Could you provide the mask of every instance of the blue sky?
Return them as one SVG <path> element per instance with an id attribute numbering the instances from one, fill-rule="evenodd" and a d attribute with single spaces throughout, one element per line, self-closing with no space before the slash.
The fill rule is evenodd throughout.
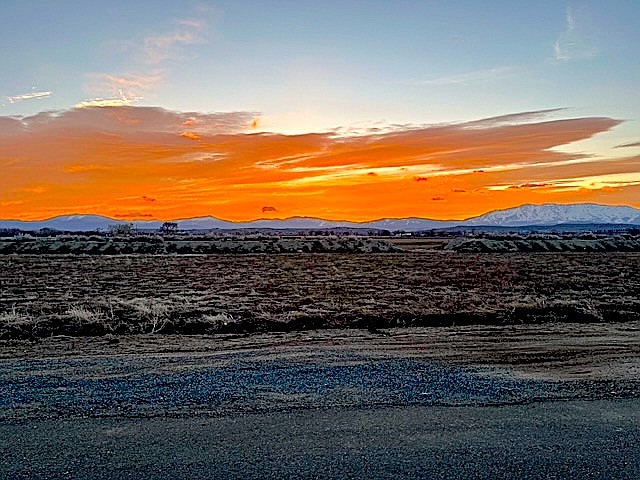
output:
<path id="1" fill-rule="evenodd" d="M 286 1 L 144 2 L 92 1 L 26 2 L 3 2 L 0 11 L 1 62 L 6 68 L 0 84 L 0 93 L 4 98 L 3 114 L 24 114 L 46 109 L 66 109 L 85 99 L 114 95 L 110 88 L 97 86 L 96 75 L 144 76 L 150 85 L 129 89 L 139 105 L 157 105 L 176 110 L 216 111 L 249 110 L 262 113 L 267 126 L 277 130 L 301 130 L 377 123 L 431 123 L 468 120 L 487 116 L 546 108 L 569 107 L 578 115 L 605 115 L 634 120 L 640 110 L 640 28 L 640 4 L 634 1 L 565 3 L 561 2 L 492 2 Z M 166 58 L 150 62 L 142 50 L 146 40 L 190 29 L 177 23 L 187 19 L 202 21 L 187 42 L 178 41 L 165 52 Z M 34 91 L 52 92 L 50 97 L 10 104 L 6 98 Z"/>

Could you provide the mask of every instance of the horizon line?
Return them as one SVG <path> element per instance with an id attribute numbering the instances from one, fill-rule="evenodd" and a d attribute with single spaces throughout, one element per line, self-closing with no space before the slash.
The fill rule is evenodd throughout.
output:
<path id="1" fill-rule="evenodd" d="M 12 218 L 6 219 L 0 219 L 3 222 L 22 222 L 27 223 L 46 222 L 60 218 L 78 216 L 93 216 L 124 223 L 131 222 L 176 222 L 194 220 L 206 218 L 211 218 L 225 222 L 238 224 L 243 223 L 250 223 L 260 221 L 284 221 L 294 219 L 312 219 L 333 222 L 339 222 L 357 224 L 364 224 L 387 220 L 402 220 L 413 219 L 440 222 L 451 222 L 466 221 L 486 215 L 494 212 L 510 210 L 527 206 L 562 205 L 592 205 L 608 207 L 627 207 L 639 210 L 638 208 L 627 204 L 606 204 L 594 202 L 579 202 L 573 203 L 545 202 L 543 203 L 525 203 L 512 207 L 489 210 L 483 213 L 460 219 L 439 219 L 435 218 L 411 216 L 401 217 L 379 217 L 369 220 L 358 221 L 354 220 L 339 219 L 335 220 L 319 217 L 304 215 L 297 215 L 286 217 L 278 217 L 268 218 L 262 217 L 246 220 L 230 220 L 211 215 L 195 217 L 166 219 L 154 218 L 115 218 L 105 215 L 94 213 L 76 213 L 62 214 L 40 219 L 26 220 Z"/>

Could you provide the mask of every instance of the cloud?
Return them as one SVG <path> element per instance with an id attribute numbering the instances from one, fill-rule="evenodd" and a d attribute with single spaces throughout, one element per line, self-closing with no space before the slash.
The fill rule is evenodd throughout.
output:
<path id="1" fill-rule="evenodd" d="M 636 186 L 640 186 L 640 172 L 630 172 L 628 173 L 620 173 L 604 175 L 588 176 L 578 176 L 565 178 L 556 180 L 556 185 L 562 188 L 578 188 L 588 190 L 614 189 L 619 190 L 623 187 Z"/>
<path id="2" fill-rule="evenodd" d="M 529 188 L 540 188 L 552 186 L 554 185 L 550 183 L 535 183 L 531 182 L 527 183 L 518 185 L 515 185 L 489 186 L 488 188 L 492 190 L 516 189 Z"/>
<path id="3" fill-rule="evenodd" d="M 190 26 L 188 30 L 178 31 L 168 34 L 156 36 L 150 36 L 144 39 L 144 49 L 146 62 L 153 65 L 156 65 L 174 58 L 178 56 L 179 47 L 204 42 L 194 31 L 189 31 L 195 27 Z"/>
<path id="4" fill-rule="evenodd" d="M 405 84 L 419 86 L 423 85 L 440 86 L 463 86 L 474 85 L 480 83 L 486 83 L 513 76 L 517 73 L 519 69 L 515 67 L 504 66 L 500 67 L 473 71 L 454 75 L 423 79 L 412 79 L 401 82 Z"/>
<path id="5" fill-rule="evenodd" d="M 6 97 L 9 103 L 13 104 L 28 100 L 41 99 L 52 96 L 54 92 L 48 91 L 33 91 L 28 93 L 12 96 Z"/>
<path id="6" fill-rule="evenodd" d="M 616 127 L 621 121 L 605 117 L 593 117 L 544 120 L 544 116 L 558 110 L 516 113 L 472 122 L 404 128 L 359 135 L 339 135 L 335 131 L 297 135 L 255 133 L 251 126 L 257 114 L 249 112 L 206 113 L 170 111 L 152 107 L 121 106 L 115 107 L 74 109 L 62 112 L 47 112 L 27 117 L 0 117 L 0 164 L 4 172 L 0 179 L 0 217 L 39 218 L 73 212 L 111 215 L 126 212 L 144 212 L 162 220 L 209 215 L 236 220 L 254 219 L 264 206 L 276 204 L 279 216 L 301 215 L 362 220 L 383 217 L 419 216 L 437 218 L 463 218 L 498 208 L 547 201 L 595 201 L 599 191 L 607 186 L 607 200 L 637 204 L 640 197 L 637 184 L 640 168 L 637 157 L 603 159 L 596 156 L 559 151 L 556 147 L 583 140 Z M 185 136 L 185 132 L 191 132 L 196 141 Z M 38 172 L 39 181 L 34 181 L 33 172 Z"/>
<path id="7" fill-rule="evenodd" d="M 199 18 L 187 18 L 176 20 L 174 30 L 160 34 L 150 35 L 145 38 L 142 43 L 142 49 L 146 63 L 153 65 L 157 65 L 170 60 L 175 60 L 183 54 L 181 48 L 190 45 L 206 43 L 206 38 L 205 34 L 208 27 L 208 24 L 204 17 Z"/>
<path id="8" fill-rule="evenodd" d="M 109 107 L 114 107 L 129 106 L 133 104 L 139 97 L 128 97 L 121 93 L 120 97 L 102 98 L 95 98 L 82 101 L 76 104 L 73 108 Z"/>
<path id="9" fill-rule="evenodd" d="M 122 98 L 123 97 L 131 100 L 130 104 L 140 99 L 151 91 L 164 81 L 164 71 L 155 71 L 142 74 L 123 74 L 119 75 L 100 73 L 95 73 L 88 75 L 90 80 L 86 87 L 87 92 L 94 95 L 101 96 L 106 96 Z"/>
<path id="10" fill-rule="evenodd" d="M 197 140 L 201 138 L 199 135 L 193 132 L 186 131 L 179 134 L 183 137 L 186 138 L 193 140 Z"/>
<path id="11" fill-rule="evenodd" d="M 564 111 L 567 108 L 552 108 L 554 109 L 549 109 L 516 113 L 497 116 L 469 122 L 465 124 L 468 127 L 480 127 L 484 128 L 492 126 L 511 124 L 525 123 L 544 118 L 551 114 Z"/>
<path id="12" fill-rule="evenodd" d="M 636 147 L 640 147 L 640 141 L 635 141 L 637 142 L 633 142 L 617 145 L 613 148 L 619 148 Z"/>
<path id="13" fill-rule="evenodd" d="M 164 82 L 167 75 L 175 62 L 186 57 L 185 47 L 192 45 L 206 43 L 206 33 L 208 26 L 205 16 L 202 18 L 186 18 L 175 21 L 173 30 L 158 34 L 148 35 L 138 43 L 130 42 L 130 50 L 132 54 L 129 62 L 138 60 L 139 65 L 136 71 L 114 73 L 94 72 L 87 75 L 89 79 L 85 89 L 88 93 L 97 97 L 79 102 L 78 106 L 112 106 L 131 105 L 141 100 Z"/>
<path id="14" fill-rule="evenodd" d="M 59 112 L 42 112 L 28 117 L 0 117 L 0 126 L 5 126 L 0 131 L 0 148 L 6 148 L 11 136 L 29 136 L 35 140 L 59 135 L 59 139 L 52 138 L 57 146 L 63 145 L 67 142 L 80 140 L 79 135 L 83 135 L 82 140 L 88 143 L 94 141 L 96 137 L 115 135 L 112 141 L 126 143 L 147 140 L 152 142 L 168 136 L 183 144 L 187 141 L 180 137 L 185 123 L 189 123 L 191 131 L 204 135 L 221 135 L 238 134 L 248 130 L 256 114 L 249 112 L 224 112 L 220 113 L 176 112 L 157 107 L 116 106 L 117 107 L 76 109 Z"/>
<path id="15" fill-rule="evenodd" d="M 545 187 L 553 185 L 554 184 L 546 183 L 539 183 L 529 182 L 531 183 L 526 183 L 519 186 L 521 188 L 538 188 Z"/>
<path id="16" fill-rule="evenodd" d="M 588 59 L 598 56 L 598 50 L 590 44 L 589 40 L 583 28 L 578 28 L 578 24 L 575 17 L 575 12 L 571 7 L 567 7 L 566 12 L 566 30 L 558 37 L 553 46 L 554 56 L 556 60 L 563 61 L 567 61 L 579 59 Z"/>

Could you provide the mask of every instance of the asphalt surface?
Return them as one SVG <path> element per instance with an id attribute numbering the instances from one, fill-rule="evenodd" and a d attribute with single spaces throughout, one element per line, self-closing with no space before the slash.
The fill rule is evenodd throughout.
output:
<path id="1" fill-rule="evenodd" d="M 340 408 L 199 418 L 104 418 L 3 422 L 0 428 L 1 472 L 7 479 L 40 478 L 128 479 L 289 478 L 428 478 L 433 479 L 512 478 L 632 479 L 640 476 L 640 401 L 633 399 L 551 402 L 506 406 L 424 407 L 385 407 L 367 410 Z"/>

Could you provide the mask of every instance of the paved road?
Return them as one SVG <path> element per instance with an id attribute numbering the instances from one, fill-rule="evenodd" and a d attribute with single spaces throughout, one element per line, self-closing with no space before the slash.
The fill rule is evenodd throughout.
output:
<path id="1" fill-rule="evenodd" d="M 508 369 L 438 361 L 330 344 L 321 348 L 293 342 L 293 346 L 282 345 L 197 352 L 181 351 L 67 356 L 32 356 L 0 359 L 0 480 L 34 478 L 122 479 L 233 478 L 536 478 L 625 479 L 640 478 L 640 383 L 632 376 L 612 375 L 627 364 L 616 358 L 611 375 L 563 380 L 524 377 Z M 550 371 L 560 370 L 558 361 Z"/>
<path id="2" fill-rule="evenodd" d="M 196 418 L 104 418 L 24 421 L 5 421 L 0 426 L 1 473 L 8 479 L 35 478 L 135 479 L 266 478 L 428 478 L 432 479 L 481 478 L 529 478 L 636 479 L 640 477 L 640 400 L 636 399 L 559 401 L 507 406 L 428 406 L 384 407 L 370 410 L 337 408 Z"/>

